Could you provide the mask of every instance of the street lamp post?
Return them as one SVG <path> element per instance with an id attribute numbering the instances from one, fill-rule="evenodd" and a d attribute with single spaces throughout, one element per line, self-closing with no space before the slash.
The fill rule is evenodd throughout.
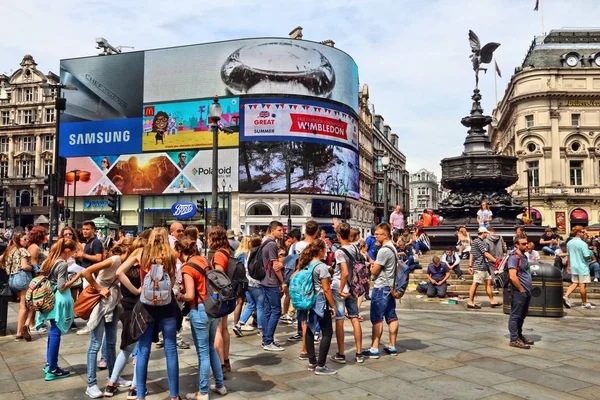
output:
<path id="1" fill-rule="evenodd" d="M 291 195 L 291 167 L 290 163 L 291 151 L 290 147 L 291 145 L 291 141 L 286 148 L 288 153 L 286 159 L 286 182 L 288 199 L 287 220 L 287 227 L 288 235 L 290 231 L 291 233 L 292 227 L 291 208 L 292 204 Z"/>
<path id="2" fill-rule="evenodd" d="M 73 173 L 74 177 L 73 182 L 74 182 L 73 203 L 73 211 L 72 216 L 73 228 L 76 229 L 76 200 L 77 196 L 76 189 L 77 182 L 79 181 L 80 175 L 79 176 L 80 170 L 76 169 L 71 171 L 68 173 Z"/>
<path id="3" fill-rule="evenodd" d="M 382 164 L 384 172 L 383 205 L 383 217 L 382 222 L 387 222 L 388 204 L 388 172 L 390 161 L 389 155 L 386 152 L 382 158 Z"/>
<path id="4" fill-rule="evenodd" d="M 211 122 L 211 127 L 213 135 L 212 152 L 212 175 L 211 218 L 211 226 L 218 226 L 218 149 L 218 135 L 219 129 L 218 122 L 220 121 L 222 113 L 222 108 L 218 100 L 218 96 L 215 96 L 214 100 L 209 109 L 209 119 Z"/>
<path id="5" fill-rule="evenodd" d="M 531 186 L 532 176 L 531 169 L 528 168 L 525 172 L 527 173 L 527 211 L 526 216 L 527 220 L 531 223 L 532 222 L 531 215 Z"/>
<path id="6" fill-rule="evenodd" d="M 351 215 L 349 218 L 347 215 L 347 196 L 348 192 L 345 188 L 343 192 L 344 199 L 342 215 L 342 220 L 343 222 L 347 222 L 348 221 L 346 220 L 351 218 Z"/>

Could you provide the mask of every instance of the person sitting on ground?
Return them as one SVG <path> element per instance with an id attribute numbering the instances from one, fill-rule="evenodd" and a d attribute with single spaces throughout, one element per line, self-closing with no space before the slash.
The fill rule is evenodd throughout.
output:
<path id="1" fill-rule="evenodd" d="M 403 243 L 405 242 L 400 242 L 398 249 L 398 256 L 399 260 L 405 263 L 410 267 L 411 271 L 415 269 L 423 269 L 419 264 L 417 255 L 416 257 L 412 245 Z"/>
<path id="2" fill-rule="evenodd" d="M 554 266 L 562 271 L 563 281 L 569 281 L 570 283 L 570 278 L 566 272 L 568 265 L 567 246 L 567 242 L 561 242 L 558 249 L 555 252 Z"/>
<path id="3" fill-rule="evenodd" d="M 559 246 L 560 236 L 553 232 L 551 228 L 546 228 L 544 233 L 540 239 L 539 242 L 542 246 L 542 252 L 547 255 L 553 255 L 558 248 L 559 250 Z"/>
<path id="4" fill-rule="evenodd" d="M 416 254 L 424 254 L 431 249 L 430 241 L 428 236 L 422 226 L 418 225 L 416 230 L 413 234 L 412 242 L 411 244 L 414 249 Z"/>
<path id="5" fill-rule="evenodd" d="M 539 263 L 540 258 L 539 253 L 533 248 L 535 247 L 534 243 L 530 241 L 527 245 L 527 252 L 524 254 L 527 256 L 529 264 L 534 264 Z"/>
<path id="6" fill-rule="evenodd" d="M 462 272 L 460 268 L 460 258 L 458 254 L 454 251 L 454 247 L 450 246 L 444 253 L 441 258 L 441 262 L 446 263 L 451 271 L 455 272 L 459 280 L 464 281 L 465 279 Z"/>
<path id="7" fill-rule="evenodd" d="M 593 281 L 598 283 L 600 276 L 600 266 L 598 253 L 597 248 L 591 241 L 588 245 L 589 251 L 589 260 L 590 260 L 588 265 L 590 270 L 590 275 L 593 276 Z"/>
<path id="8" fill-rule="evenodd" d="M 440 257 L 434 256 L 432 259 L 432 263 L 429 264 L 427 271 L 428 286 L 427 291 L 427 296 L 431 298 L 435 297 L 444 298 L 446 297 L 447 287 L 447 281 L 450 276 L 450 270 L 447 264 L 440 261 Z"/>

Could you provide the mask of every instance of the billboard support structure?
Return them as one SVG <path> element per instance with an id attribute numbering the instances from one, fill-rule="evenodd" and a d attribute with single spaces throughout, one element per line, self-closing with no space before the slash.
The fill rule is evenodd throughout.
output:
<path id="1" fill-rule="evenodd" d="M 292 229 L 291 209 L 292 205 L 291 196 L 291 168 L 290 164 L 291 152 L 291 147 L 289 142 L 287 148 L 288 153 L 288 157 L 286 157 L 286 173 L 288 201 L 288 217 L 287 224 L 288 236 Z"/>
<path id="2" fill-rule="evenodd" d="M 219 128 L 218 123 L 221 118 L 222 112 L 222 108 L 219 103 L 218 96 L 215 96 L 213 104 L 211 104 L 209 111 L 209 118 L 212 123 L 213 142 L 212 143 L 212 171 L 211 216 L 211 226 L 216 227 L 218 224 L 218 136 Z"/>

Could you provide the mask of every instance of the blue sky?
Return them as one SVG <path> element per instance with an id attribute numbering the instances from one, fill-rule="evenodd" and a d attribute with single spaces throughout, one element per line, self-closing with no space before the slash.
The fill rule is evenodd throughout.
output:
<path id="1" fill-rule="evenodd" d="M 412 173 L 423 167 L 432 170 L 440 177 L 440 159 L 461 154 L 466 130 L 459 122 L 470 110 L 474 80 L 469 57 L 468 30 L 473 29 L 484 43 L 495 41 L 502 44 L 495 54 L 504 78 L 498 78 L 498 98 L 502 96 L 515 67 L 520 65 L 534 37 L 542 32 L 541 13 L 532 11 L 536 0 L 301 0 L 290 2 L 279 0 L 223 0 L 219 1 L 191 0 L 164 1 L 152 0 L 57 0 L 43 4 L 36 0 L 22 0 L 11 3 L 4 18 L 0 51 L 0 73 L 17 69 L 24 54 L 32 54 L 41 70 L 59 73 L 59 59 L 97 54 L 95 38 L 102 35 L 113 45 L 130 45 L 139 50 L 246 37 L 285 36 L 296 26 L 302 26 L 305 39 L 316 41 L 331 39 L 357 61 L 361 85 L 367 83 L 375 109 L 400 137 L 400 148 L 407 157 L 407 168 Z M 567 27 L 599 27 L 600 0 L 542 0 L 545 31 Z M 487 75 L 479 76 L 485 112 L 491 113 L 494 103 L 493 65 Z"/>

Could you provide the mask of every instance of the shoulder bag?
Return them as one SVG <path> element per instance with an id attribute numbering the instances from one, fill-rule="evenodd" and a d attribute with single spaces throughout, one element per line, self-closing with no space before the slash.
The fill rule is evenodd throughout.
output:
<path id="1" fill-rule="evenodd" d="M 75 315 L 80 318 L 84 320 L 88 320 L 93 310 L 98 304 L 101 300 L 103 296 L 91 285 L 88 285 L 82 292 L 77 299 L 74 304 L 73 310 Z M 119 280 L 115 279 L 108 289 L 110 290 L 115 284 Z"/>

